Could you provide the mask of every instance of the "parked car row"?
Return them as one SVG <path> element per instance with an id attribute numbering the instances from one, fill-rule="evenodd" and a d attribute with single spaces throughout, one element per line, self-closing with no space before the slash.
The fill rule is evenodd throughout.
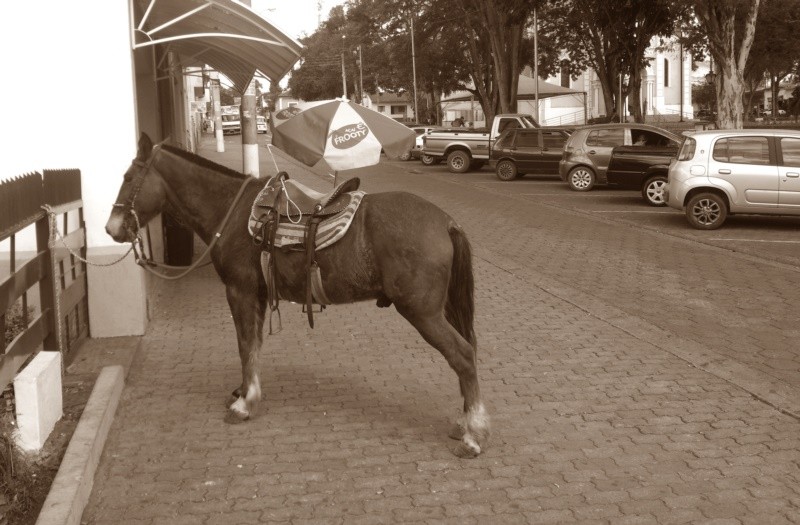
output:
<path id="1" fill-rule="evenodd" d="M 559 174 L 573 191 L 590 191 L 599 184 L 640 191 L 645 201 L 652 206 L 668 206 L 683 211 L 691 227 L 708 230 L 719 228 L 730 214 L 800 215 L 800 130 L 723 130 L 688 132 L 681 135 L 650 125 L 630 123 L 611 123 L 573 128 L 551 128 L 512 126 L 499 133 L 490 146 L 489 162 L 500 181 L 510 181 L 528 174 Z M 409 158 L 420 158 L 426 165 L 441 160 L 442 156 L 426 158 L 422 139 L 437 128 L 428 126 L 418 133 L 418 142 Z M 448 134 L 439 134 L 437 139 L 444 139 Z"/>

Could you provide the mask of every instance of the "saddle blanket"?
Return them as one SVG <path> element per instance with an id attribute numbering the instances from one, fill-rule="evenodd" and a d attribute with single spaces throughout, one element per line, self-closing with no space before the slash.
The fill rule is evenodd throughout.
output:
<path id="1" fill-rule="evenodd" d="M 349 204 L 339 213 L 326 218 L 319 223 L 316 235 L 316 250 L 323 249 L 335 243 L 345 235 L 349 228 L 365 192 L 361 191 L 349 192 L 350 200 Z M 303 244 L 306 226 L 305 222 L 296 224 L 282 217 L 277 229 L 275 240 L 275 247 L 282 247 Z M 255 237 L 260 233 L 263 222 L 256 217 L 254 207 L 249 220 L 248 229 L 251 236 Z"/>

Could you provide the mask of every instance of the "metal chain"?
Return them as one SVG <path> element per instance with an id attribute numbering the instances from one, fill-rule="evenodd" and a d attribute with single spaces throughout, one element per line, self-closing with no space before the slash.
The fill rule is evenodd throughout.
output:
<path id="1" fill-rule="evenodd" d="M 56 215 L 49 205 L 43 205 L 42 208 L 48 214 L 50 231 L 50 239 L 53 246 L 54 246 L 56 237 L 66 250 L 74 257 L 80 261 L 90 266 L 101 267 L 108 267 L 117 264 L 126 258 L 134 248 L 134 241 L 131 242 L 131 245 L 127 252 L 117 259 L 108 263 L 93 263 L 83 257 L 74 251 L 67 245 L 56 224 Z M 140 241 L 137 235 L 136 240 Z"/>

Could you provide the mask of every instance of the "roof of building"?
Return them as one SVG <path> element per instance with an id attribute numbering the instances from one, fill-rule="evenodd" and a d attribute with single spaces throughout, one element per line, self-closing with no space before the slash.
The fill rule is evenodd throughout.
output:
<path id="1" fill-rule="evenodd" d="M 133 0 L 133 16 L 134 50 L 161 44 L 179 55 L 183 66 L 202 66 L 207 64 L 230 79 L 237 91 L 243 92 L 257 71 L 274 81 L 278 81 L 287 74 L 301 56 L 302 46 L 271 23 L 257 14 L 248 6 L 235 0 L 216 0 L 197 3 L 180 0 Z"/>
<path id="2" fill-rule="evenodd" d="M 412 103 L 412 97 L 408 91 L 404 91 L 399 94 L 394 92 L 372 93 L 368 95 L 373 102 L 374 103 L 381 103 L 385 104 L 398 103 Z"/>
<path id="3" fill-rule="evenodd" d="M 583 92 L 564 87 L 538 79 L 539 98 L 541 99 L 564 95 L 575 94 L 582 94 Z M 525 75 L 519 75 L 517 100 L 531 100 L 536 98 L 536 81 L 532 78 Z M 442 98 L 442 102 L 468 101 L 473 95 L 468 91 L 459 91 Z"/>

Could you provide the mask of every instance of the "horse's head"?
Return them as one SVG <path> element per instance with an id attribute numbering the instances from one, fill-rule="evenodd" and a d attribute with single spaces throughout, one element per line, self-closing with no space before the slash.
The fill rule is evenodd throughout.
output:
<path id="1" fill-rule="evenodd" d="M 117 242 L 129 242 L 134 240 L 139 227 L 145 224 L 161 211 L 166 198 L 166 194 L 161 177 L 152 165 L 156 156 L 160 150 L 160 144 L 154 147 L 152 141 L 146 134 L 142 133 L 138 145 L 138 154 L 124 175 L 124 179 L 106 226 L 107 233 Z"/>

